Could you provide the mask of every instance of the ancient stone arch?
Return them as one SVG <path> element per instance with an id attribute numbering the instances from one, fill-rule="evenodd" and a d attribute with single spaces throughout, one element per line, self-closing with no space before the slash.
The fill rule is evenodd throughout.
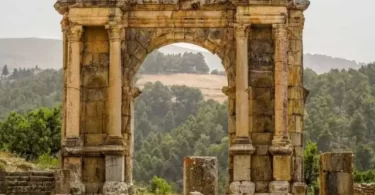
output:
<path id="1" fill-rule="evenodd" d="M 307 94 L 302 81 L 303 72 L 302 57 L 302 35 L 304 23 L 304 11 L 309 5 L 309 0 L 219 0 L 179 0 L 58 0 L 54 8 L 63 15 L 62 24 L 64 51 L 64 104 L 62 142 L 62 168 L 71 170 L 71 181 L 70 186 L 72 194 L 134 194 L 132 174 L 134 133 L 133 118 L 133 100 L 142 92 L 133 85 L 133 78 L 146 56 L 155 49 L 171 43 L 182 42 L 192 43 L 207 49 L 221 58 L 228 78 L 228 86 L 222 89 L 229 99 L 229 165 L 228 169 L 229 181 L 228 194 L 235 195 L 270 194 L 287 194 L 306 195 L 306 188 L 303 178 L 303 130 L 304 100 Z"/>

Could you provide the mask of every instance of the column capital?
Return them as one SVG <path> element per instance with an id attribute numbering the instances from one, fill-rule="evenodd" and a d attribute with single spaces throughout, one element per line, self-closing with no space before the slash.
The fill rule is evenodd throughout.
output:
<path id="1" fill-rule="evenodd" d="M 109 38 L 111 41 L 120 40 L 121 40 L 123 36 L 122 35 L 122 34 L 124 27 L 122 24 L 114 23 L 116 24 L 109 24 L 104 27 L 106 28 L 108 32 Z"/>
<path id="2" fill-rule="evenodd" d="M 237 37 L 240 38 L 247 38 L 251 29 L 251 27 L 250 29 L 251 24 L 240 24 L 236 23 L 234 24 L 236 39 Z"/>
<path id="3" fill-rule="evenodd" d="M 70 23 L 68 15 L 68 12 L 67 12 L 63 14 L 63 17 L 60 23 L 62 32 L 65 32 L 69 30 Z"/>
<path id="4" fill-rule="evenodd" d="M 71 26 L 67 29 L 68 33 L 68 38 L 69 42 L 79 42 L 81 39 L 83 32 L 84 31 L 82 26 L 80 25 L 73 25 L 75 26 Z"/>

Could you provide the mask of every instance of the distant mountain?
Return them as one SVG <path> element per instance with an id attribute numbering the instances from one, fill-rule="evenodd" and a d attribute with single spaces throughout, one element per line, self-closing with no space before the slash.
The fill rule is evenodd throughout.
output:
<path id="1" fill-rule="evenodd" d="M 43 69 L 49 68 L 58 69 L 62 67 L 62 40 L 30 38 L 15 38 L 13 39 L 0 39 L 0 69 L 3 65 L 7 64 L 11 69 L 15 67 L 29 68 L 37 66 Z M 322 73 L 327 72 L 331 69 L 345 69 L 352 68 L 357 69 L 362 65 L 355 61 L 332 57 L 319 54 L 304 54 L 304 66 L 313 69 L 316 73 Z M 221 60 L 218 56 L 213 54 L 208 51 L 200 51 L 195 49 L 179 46 L 181 45 L 169 45 L 158 49 L 163 53 L 168 54 L 172 54 L 189 52 L 196 53 L 201 52 L 205 58 L 205 60 L 211 70 L 216 69 L 223 70 Z"/>
<path id="2" fill-rule="evenodd" d="M 360 68 L 363 63 L 360 63 L 353 60 L 349 60 L 340 58 L 335 58 L 330 56 L 318 54 L 305 54 L 304 57 L 304 63 L 305 67 L 311 68 L 311 69 L 320 74 L 323 73 L 330 71 L 332 69 L 347 69 L 351 68 L 356 69 Z"/>

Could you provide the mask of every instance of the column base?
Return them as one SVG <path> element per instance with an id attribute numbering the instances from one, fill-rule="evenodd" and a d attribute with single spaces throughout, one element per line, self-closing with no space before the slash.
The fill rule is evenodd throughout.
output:
<path id="1" fill-rule="evenodd" d="M 270 183 L 269 186 L 270 195 L 287 195 L 289 194 L 290 186 L 289 182 L 287 181 L 274 181 Z"/>
<path id="2" fill-rule="evenodd" d="M 293 151 L 293 147 L 289 139 L 275 137 L 272 142 L 272 146 L 270 148 L 270 153 L 273 155 L 292 155 Z"/>
<path id="3" fill-rule="evenodd" d="M 229 149 L 230 154 L 235 155 L 250 155 L 254 153 L 255 149 L 252 144 L 250 139 L 247 137 L 236 137 L 233 141 L 233 143 L 231 147 Z"/>
<path id="4" fill-rule="evenodd" d="M 307 195 L 307 185 L 305 183 L 301 182 L 296 182 L 292 184 L 292 190 L 291 190 L 293 195 Z"/>
<path id="5" fill-rule="evenodd" d="M 229 187 L 229 195 L 254 195 L 255 191 L 255 184 L 253 182 L 247 181 L 235 181 L 231 183 Z"/>
<path id="6" fill-rule="evenodd" d="M 110 181 L 112 182 L 105 182 L 104 186 L 103 187 L 103 195 L 130 195 L 129 192 L 129 186 L 124 182 L 116 182 Z"/>
<path id="7" fill-rule="evenodd" d="M 64 146 L 69 147 L 78 147 L 83 145 L 80 137 L 68 137 L 64 142 Z"/>
<path id="8" fill-rule="evenodd" d="M 105 142 L 105 145 L 124 145 L 124 141 L 122 137 L 123 136 L 108 136 Z"/>

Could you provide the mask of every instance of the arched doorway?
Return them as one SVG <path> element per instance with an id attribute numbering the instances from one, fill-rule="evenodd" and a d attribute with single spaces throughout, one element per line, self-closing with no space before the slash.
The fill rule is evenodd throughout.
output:
<path id="1" fill-rule="evenodd" d="M 143 186 L 139 183 L 148 184 L 156 176 L 167 180 L 178 193 L 182 191 L 183 165 L 184 156 L 218 156 L 220 166 L 219 171 L 220 190 L 223 195 L 228 179 L 227 169 L 228 145 L 227 96 L 222 93 L 222 88 L 227 85 L 226 75 L 214 75 L 209 73 L 213 70 L 210 58 L 215 57 L 212 53 L 200 47 L 190 44 L 184 44 L 190 48 L 185 48 L 171 44 L 152 51 L 145 59 L 136 77 L 135 86 L 141 88 L 142 94 L 135 100 L 134 125 L 134 180 L 137 186 Z M 220 71 L 224 70 L 221 63 L 215 66 L 221 67 Z"/>

